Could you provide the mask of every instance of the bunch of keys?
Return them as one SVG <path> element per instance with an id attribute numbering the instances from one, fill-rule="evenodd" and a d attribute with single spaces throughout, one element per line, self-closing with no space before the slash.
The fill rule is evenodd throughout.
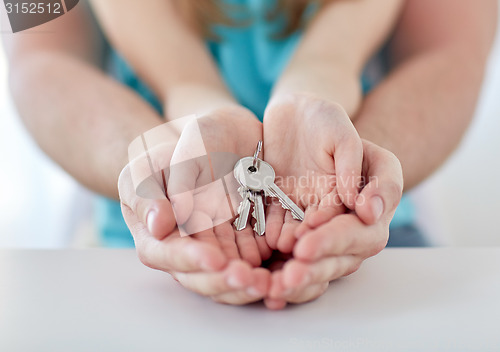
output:
<path id="1" fill-rule="evenodd" d="M 241 186 L 238 190 L 243 199 L 238 209 L 238 216 L 234 223 L 236 230 L 240 231 L 246 228 L 251 207 L 253 203 L 253 210 L 252 215 L 256 221 L 254 231 L 260 236 L 264 235 L 265 231 L 265 220 L 264 197 L 273 197 L 278 198 L 283 208 L 290 211 L 293 218 L 302 221 L 304 218 L 304 212 L 274 183 L 275 179 L 275 172 L 272 166 L 259 158 L 262 147 L 262 141 L 259 141 L 253 157 L 246 157 L 239 160 L 234 167 L 234 176 Z"/>

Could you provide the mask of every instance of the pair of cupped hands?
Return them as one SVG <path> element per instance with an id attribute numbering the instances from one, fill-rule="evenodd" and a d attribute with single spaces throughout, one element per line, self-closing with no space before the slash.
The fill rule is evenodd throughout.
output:
<path id="1" fill-rule="evenodd" d="M 288 303 L 304 303 L 323 295 L 331 281 L 355 272 L 365 259 L 380 252 L 387 244 L 390 222 L 402 195 L 403 183 L 401 164 L 391 152 L 361 138 L 341 105 L 305 94 L 288 96 L 272 101 L 266 110 L 263 124 L 245 108 L 237 106 L 216 109 L 182 126 L 168 126 L 157 137 L 145 134 L 134 142 L 145 149 L 123 169 L 119 179 L 119 191 L 124 218 L 134 238 L 139 259 L 147 266 L 170 273 L 184 287 L 221 303 L 240 305 L 262 300 L 269 309 L 282 309 Z M 243 231 L 236 231 L 233 224 L 240 199 L 232 169 L 239 158 L 252 156 L 259 140 L 263 141 L 264 148 L 261 157 L 275 169 L 276 184 L 306 212 L 304 222 L 293 219 L 290 212 L 284 210 L 276 199 L 266 199 L 266 236 L 256 236 L 251 222 Z"/>

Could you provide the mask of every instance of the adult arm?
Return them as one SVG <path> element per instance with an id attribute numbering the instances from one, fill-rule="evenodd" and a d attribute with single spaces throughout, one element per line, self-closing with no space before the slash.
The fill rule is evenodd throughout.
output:
<path id="1" fill-rule="evenodd" d="M 371 141 L 393 152 L 402 163 L 406 191 L 416 185 L 439 167 L 458 144 L 472 118 L 496 27 L 497 0 L 472 1 L 468 0 L 407 0 L 390 48 L 397 68 L 367 97 L 355 119 L 355 125 L 361 137 Z"/>
<path id="2" fill-rule="evenodd" d="M 345 0 L 337 0 L 330 2 L 319 10 L 316 15 L 308 25 L 296 51 L 287 67 L 275 86 L 273 92 L 273 97 L 278 99 L 285 94 L 306 92 L 323 99 L 335 102 L 343 106 L 349 116 L 354 115 L 359 105 L 361 98 L 360 76 L 365 65 L 374 52 L 386 38 L 395 24 L 403 2 L 402 0 L 384 0 L 380 1 L 362 0 L 357 1 Z"/>
<path id="3" fill-rule="evenodd" d="M 118 198 L 117 183 L 120 172 L 127 162 L 127 152 L 129 143 L 138 135 L 162 123 L 160 117 L 140 97 L 99 70 L 101 43 L 96 33 L 90 16 L 85 6 L 80 5 L 64 16 L 31 30 L 31 33 L 20 33 L 5 35 L 3 39 L 10 68 L 9 82 L 12 95 L 20 116 L 38 144 L 47 154 L 82 184 L 97 192 L 113 198 Z"/>

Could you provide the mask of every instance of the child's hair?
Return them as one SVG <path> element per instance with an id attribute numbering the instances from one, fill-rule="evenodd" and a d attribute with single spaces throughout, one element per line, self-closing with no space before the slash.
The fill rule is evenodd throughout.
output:
<path id="1" fill-rule="evenodd" d="M 248 25 L 251 19 L 246 16 L 243 8 L 237 5 L 224 3 L 224 0 L 184 0 L 176 2 L 183 17 L 200 34 L 207 38 L 214 39 L 218 39 L 211 29 L 211 25 L 240 26 Z M 285 27 L 278 33 L 273 34 L 273 37 L 277 39 L 286 37 L 298 30 L 304 25 L 304 14 L 309 5 L 314 4 L 321 6 L 332 0 L 277 0 L 275 8 L 269 11 L 267 15 L 267 20 L 273 20 L 282 15 L 285 20 Z M 238 14 L 238 18 L 243 17 L 242 21 L 237 21 L 227 16 L 227 13 L 232 11 Z"/>

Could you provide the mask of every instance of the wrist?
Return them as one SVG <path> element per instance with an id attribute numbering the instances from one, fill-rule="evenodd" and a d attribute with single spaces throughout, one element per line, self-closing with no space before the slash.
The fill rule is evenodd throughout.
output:
<path id="1" fill-rule="evenodd" d="M 362 90 L 360 80 L 357 73 L 346 70 L 342 70 L 332 63 L 316 61 L 294 65 L 286 71 L 280 80 L 274 88 L 272 96 L 272 100 L 291 94 L 306 95 L 313 96 L 328 101 L 338 103 L 345 109 L 349 116 L 354 116 L 360 105 L 362 97 Z"/>
<path id="2" fill-rule="evenodd" d="M 294 120 L 293 124 L 301 124 L 305 123 L 307 125 L 314 124 L 317 118 L 326 114 L 331 118 L 340 118 L 350 120 L 345 108 L 338 102 L 324 97 L 315 92 L 305 91 L 298 91 L 294 92 L 281 92 L 273 96 L 266 108 L 264 115 L 264 122 L 276 119 L 280 120 L 285 119 L 288 121 Z"/>
<path id="3" fill-rule="evenodd" d="M 225 146 L 226 150 L 229 150 L 239 155 L 245 155 L 249 153 L 251 148 L 254 148 L 258 141 L 262 139 L 262 124 L 250 110 L 240 106 L 224 106 L 213 110 L 207 113 L 198 116 L 197 120 L 200 130 L 203 130 L 208 140 L 220 140 L 215 144 Z M 248 150 L 249 140 L 252 147 Z"/>
<path id="4" fill-rule="evenodd" d="M 228 105 L 226 106 L 218 107 L 200 116 L 203 118 L 206 117 L 212 122 L 220 126 L 225 126 L 228 133 L 237 136 L 246 134 L 258 127 L 261 123 L 251 111 L 244 107 L 237 105 Z"/>
<path id="5" fill-rule="evenodd" d="M 168 96 L 165 100 L 164 110 L 167 121 L 192 114 L 203 115 L 219 109 L 238 107 L 237 103 L 225 87 L 209 86 L 197 83 L 187 83 L 178 85 L 170 90 Z"/>

